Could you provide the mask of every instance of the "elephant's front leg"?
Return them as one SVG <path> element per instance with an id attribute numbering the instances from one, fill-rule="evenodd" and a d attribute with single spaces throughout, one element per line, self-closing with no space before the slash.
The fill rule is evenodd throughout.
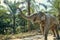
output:
<path id="1" fill-rule="evenodd" d="M 41 34 L 44 34 L 44 25 L 43 27 L 40 23 L 40 28 Z"/>
<path id="2" fill-rule="evenodd" d="M 44 39 L 47 40 L 49 38 L 47 38 L 49 30 L 49 28 L 45 28 L 44 31 Z"/>
<path id="3" fill-rule="evenodd" d="M 49 23 L 45 25 L 44 30 L 44 39 L 47 40 L 49 38 L 47 38 L 49 30 L 50 30 L 50 26 Z"/>

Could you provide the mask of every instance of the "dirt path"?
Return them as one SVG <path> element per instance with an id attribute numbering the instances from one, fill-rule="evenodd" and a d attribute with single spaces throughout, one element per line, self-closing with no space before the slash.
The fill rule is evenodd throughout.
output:
<path id="1" fill-rule="evenodd" d="M 42 35 L 37 35 L 33 36 L 20 39 L 8 39 L 11 40 L 44 40 L 44 36 Z M 55 39 L 54 39 L 53 35 L 49 34 L 48 36 L 48 40 L 57 40 Z"/>

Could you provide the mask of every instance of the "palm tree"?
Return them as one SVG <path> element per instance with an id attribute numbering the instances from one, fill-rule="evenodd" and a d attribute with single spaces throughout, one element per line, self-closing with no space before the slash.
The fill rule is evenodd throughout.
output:
<path id="1" fill-rule="evenodd" d="M 13 4 L 11 0 L 10 3 L 8 0 L 4 0 L 4 2 L 8 7 L 9 12 L 13 15 L 10 15 L 13 17 L 13 21 L 12 19 L 13 24 L 12 29 L 13 27 L 13 33 L 17 33 L 16 32 L 15 28 L 16 30 L 16 26 L 15 23 L 16 25 L 15 20 L 16 19 L 15 15 L 17 11 L 17 7 L 19 6 L 19 2 L 16 3 L 16 0 L 15 0 Z"/>

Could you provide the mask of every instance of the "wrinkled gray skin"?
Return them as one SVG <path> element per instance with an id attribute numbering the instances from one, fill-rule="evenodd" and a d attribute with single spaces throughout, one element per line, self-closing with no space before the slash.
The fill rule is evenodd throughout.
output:
<path id="1" fill-rule="evenodd" d="M 21 13 L 20 12 L 20 16 L 21 16 L 25 19 L 31 21 L 33 23 L 38 23 L 40 26 L 41 33 L 44 34 L 45 38 L 43 39 L 47 40 L 47 38 L 49 30 L 53 30 L 52 31 L 55 37 L 56 35 L 58 39 L 59 37 L 58 28 L 57 30 L 58 26 L 58 22 L 55 17 L 49 14 L 46 14 L 42 12 L 36 13 L 30 16 L 25 16 L 20 9 L 19 9 Z"/>

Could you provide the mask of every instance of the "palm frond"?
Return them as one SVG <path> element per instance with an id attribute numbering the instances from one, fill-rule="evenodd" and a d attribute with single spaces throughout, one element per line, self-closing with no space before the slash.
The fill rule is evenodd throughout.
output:
<path id="1" fill-rule="evenodd" d="M 41 5 L 46 9 L 47 9 L 47 5 L 43 4 L 44 3 L 39 3 L 39 5 Z"/>

